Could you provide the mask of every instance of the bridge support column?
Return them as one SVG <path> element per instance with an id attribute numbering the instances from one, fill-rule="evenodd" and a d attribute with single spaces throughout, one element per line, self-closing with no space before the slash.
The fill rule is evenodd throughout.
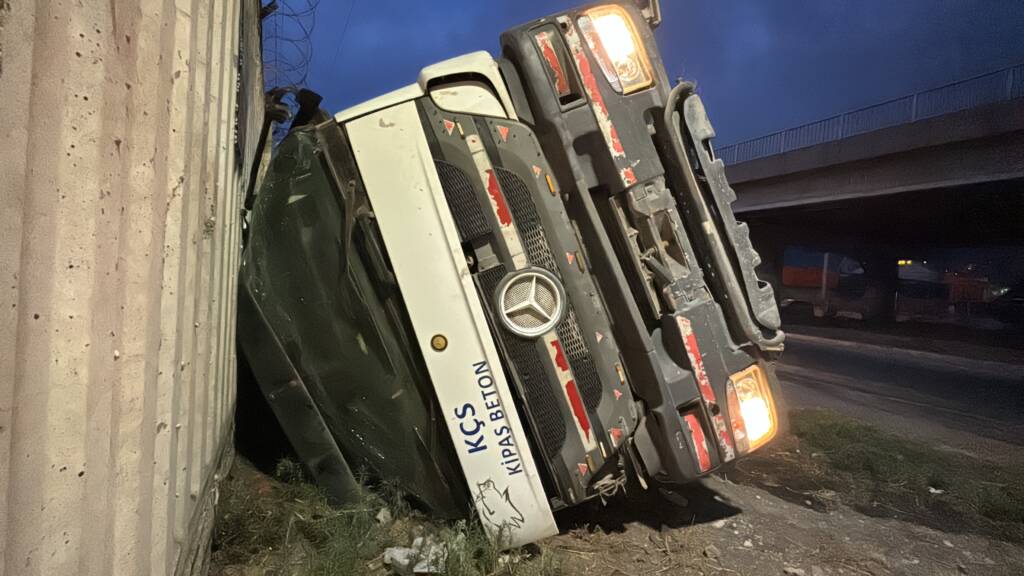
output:
<path id="1" fill-rule="evenodd" d="M 867 289 L 872 294 L 864 296 L 869 299 L 865 310 L 864 319 L 868 321 L 881 322 L 892 322 L 895 318 L 896 296 L 899 282 L 897 261 L 898 255 L 889 247 L 874 249 L 863 255 L 861 260 L 864 271 Z"/>
<path id="2" fill-rule="evenodd" d="M 773 288 L 777 301 L 781 294 L 782 273 L 784 262 L 784 254 L 787 243 L 784 235 L 779 231 L 771 227 L 757 223 L 749 224 L 751 232 L 751 239 L 753 247 L 758 253 L 761 259 L 761 264 L 755 269 L 759 279 L 769 283 Z"/>

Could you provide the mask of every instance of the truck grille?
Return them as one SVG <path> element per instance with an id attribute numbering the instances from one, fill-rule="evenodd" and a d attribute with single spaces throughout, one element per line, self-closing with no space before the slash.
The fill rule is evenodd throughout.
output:
<path id="1" fill-rule="evenodd" d="M 449 208 L 453 214 L 460 237 L 463 242 L 488 234 L 489 227 L 484 217 L 479 203 L 476 199 L 473 188 L 465 172 L 453 165 L 440 160 L 435 160 L 435 164 Z"/>
<path id="2" fill-rule="evenodd" d="M 499 183 L 505 195 L 531 264 L 547 269 L 554 274 L 559 275 L 550 246 L 547 241 L 534 204 L 522 179 L 513 172 L 503 168 L 495 167 Z M 571 301 L 569 301 L 565 320 L 558 326 L 557 333 L 571 367 L 585 405 L 589 409 L 594 411 L 600 403 L 603 389 L 601 381 L 588 349 L 583 339 Z"/>
<path id="3" fill-rule="evenodd" d="M 513 371 L 520 382 L 530 414 L 538 430 L 540 443 L 549 458 L 556 456 L 564 444 L 566 432 L 565 422 L 562 416 L 558 400 L 547 378 L 543 364 L 534 342 L 521 339 L 509 333 L 495 321 L 494 329 L 499 333 Z M 500 281 L 506 276 L 505 266 L 500 265 L 480 272 L 477 277 L 487 308 L 492 309 L 492 298 Z"/>

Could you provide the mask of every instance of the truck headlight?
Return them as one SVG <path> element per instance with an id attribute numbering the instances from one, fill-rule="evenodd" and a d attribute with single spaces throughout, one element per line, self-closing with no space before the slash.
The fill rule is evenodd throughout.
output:
<path id="1" fill-rule="evenodd" d="M 740 452 L 752 451 L 770 440 L 775 434 L 777 427 L 775 409 L 766 376 L 760 366 L 754 365 L 731 376 L 727 386 L 727 394 L 734 439 Z"/>
<path id="2" fill-rule="evenodd" d="M 653 84 L 653 76 L 647 55 L 630 16 L 623 8 L 617 5 L 599 6 L 585 11 L 578 21 L 581 30 L 605 77 L 615 90 L 625 95 L 647 88 Z"/>

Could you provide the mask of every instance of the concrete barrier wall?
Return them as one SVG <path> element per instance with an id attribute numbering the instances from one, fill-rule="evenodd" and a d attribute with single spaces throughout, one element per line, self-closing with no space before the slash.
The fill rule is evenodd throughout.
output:
<path id="1" fill-rule="evenodd" d="M 240 178 L 251 143 L 235 143 L 237 97 L 261 93 L 261 85 L 237 89 L 240 37 L 259 48 L 255 23 L 258 0 L 0 0 L 0 575 L 196 573 L 204 569 L 218 482 L 230 462 L 235 380 L 234 314 L 239 238 Z M 261 119 L 242 118 L 256 134 Z"/>

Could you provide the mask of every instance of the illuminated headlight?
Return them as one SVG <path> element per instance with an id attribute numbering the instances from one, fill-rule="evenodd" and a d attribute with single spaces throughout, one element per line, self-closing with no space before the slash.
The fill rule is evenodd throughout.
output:
<path id="1" fill-rule="evenodd" d="M 734 438 L 740 452 L 752 451 L 767 442 L 774 436 L 777 427 L 775 409 L 765 374 L 757 364 L 731 376 L 727 386 L 727 396 Z"/>
<path id="2" fill-rule="evenodd" d="M 653 85 L 653 77 L 647 55 L 629 15 L 622 7 L 615 5 L 598 7 L 585 11 L 578 21 L 581 30 L 605 77 L 615 90 L 623 94 L 629 94 Z"/>

